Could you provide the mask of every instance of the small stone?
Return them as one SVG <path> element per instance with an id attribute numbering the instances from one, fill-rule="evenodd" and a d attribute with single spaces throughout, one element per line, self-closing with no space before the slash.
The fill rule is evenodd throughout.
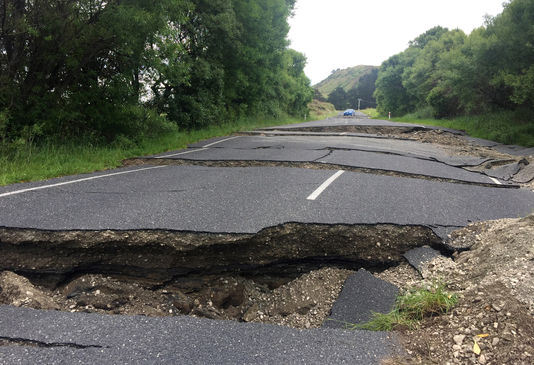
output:
<path id="1" fill-rule="evenodd" d="M 487 361 L 485 355 L 483 354 L 481 355 L 480 356 L 478 360 L 480 364 L 486 364 Z"/>
<path id="2" fill-rule="evenodd" d="M 453 336 L 453 339 L 456 344 L 457 345 L 461 346 L 466 336 L 461 334 L 460 334 Z"/>
<path id="3" fill-rule="evenodd" d="M 497 329 L 498 329 L 499 325 L 496 321 L 493 325 L 494 328 Z"/>
<path id="4" fill-rule="evenodd" d="M 101 293 L 101 291 L 100 290 L 96 290 L 95 293 L 95 295 L 100 295 Z"/>
<path id="5" fill-rule="evenodd" d="M 452 346 L 452 349 L 456 351 L 460 351 L 462 348 L 462 346 L 460 345 L 456 345 L 456 344 Z"/>
<path id="6" fill-rule="evenodd" d="M 493 338 L 492 342 L 492 346 L 497 346 L 499 344 L 500 340 L 498 337 L 494 337 L 496 338 Z"/>

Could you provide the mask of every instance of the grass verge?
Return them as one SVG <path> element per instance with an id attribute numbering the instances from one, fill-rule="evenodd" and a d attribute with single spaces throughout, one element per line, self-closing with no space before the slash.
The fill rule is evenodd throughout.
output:
<path id="1" fill-rule="evenodd" d="M 476 116 L 465 116 L 452 119 L 435 119 L 427 117 L 424 113 L 417 113 L 410 114 L 400 117 L 394 117 L 391 121 L 437 126 L 465 131 L 469 136 L 486 139 L 506 144 L 518 145 L 528 147 L 534 147 L 534 115 L 524 111 L 502 111 Z M 379 115 L 375 109 L 362 110 L 374 119 L 387 119 L 387 116 Z"/>
<path id="2" fill-rule="evenodd" d="M 187 132 L 174 130 L 158 136 L 141 138 L 135 143 L 128 140 L 120 140 L 108 146 L 97 146 L 77 141 L 60 144 L 51 142 L 38 145 L 27 144 L 7 153 L 0 150 L 0 185 L 41 180 L 56 177 L 104 170 L 120 166 L 122 160 L 132 157 L 150 155 L 183 148 L 190 144 L 205 139 L 227 135 L 236 132 L 277 125 L 297 123 L 304 120 L 293 118 L 284 118 L 274 120 L 246 119 L 231 123 Z M 310 118 L 321 119 L 321 115 L 310 114 Z"/>
<path id="3" fill-rule="evenodd" d="M 458 300 L 457 296 L 446 291 L 446 286 L 443 284 L 435 283 L 428 289 L 423 288 L 413 289 L 398 297 L 394 309 L 390 312 L 386 314 L 378 313 L 374 313 L 372 318 L 368 323 L 349 325 L 348 329 L 362 329 L 374 331 L 390 331 L 399 328 L 407 328 L 412 329 L 417 328 L 420 323 L 424 318 L 443 314 L 449 312 L 456 304 Z"/>

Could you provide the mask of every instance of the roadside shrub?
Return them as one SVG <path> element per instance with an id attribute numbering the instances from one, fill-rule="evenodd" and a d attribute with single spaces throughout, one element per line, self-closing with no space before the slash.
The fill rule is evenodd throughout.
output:
<path id="1" fill-rule="evenodd" d="M 458 300 L 457 296 L 446 291 L 446 285 L 441 283 L 434 283 L 430 288 L 415 288 L 398 297 L 394 309 L 390 312 L 386 314 L 380 313 L 373 313 L 373 317 L 369 322 L 361 324 L 353 324 L 348 326 L 349 329 L 362 329 L 374 331 L 389 331 L 403 327 L 412 329 L 417 327 L 424 318 L 440 315 L 449 312 L 456 304 Z"/>

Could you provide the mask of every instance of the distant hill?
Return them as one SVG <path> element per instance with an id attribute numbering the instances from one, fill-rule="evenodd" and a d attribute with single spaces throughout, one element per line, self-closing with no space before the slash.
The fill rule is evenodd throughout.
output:
<path id="1" fill-rule="evenodd" d="M 346 92 L 358 86 L 361 77 L 371 73 L 375 70 L 379 70 L 377 66 L 367 66 L 361 65 L 344 69 L 340 69 L 333 71 L 329 77 L 315 85 L 314 88 L 318 89 L 322 95 L 326 98 L 338 87 L 342 87 Z"/>

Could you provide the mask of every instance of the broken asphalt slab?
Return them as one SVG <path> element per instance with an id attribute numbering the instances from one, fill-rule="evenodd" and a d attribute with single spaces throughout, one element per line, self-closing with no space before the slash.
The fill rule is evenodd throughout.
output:
<path id="1" fill-rule="evenodd" d="M 483 170 L 486 175 L 494 177 L 506 181 L 511 180 L 514 176 L 520 172 L 524 165 L 520 162 L 514 162 L 509 164 L 504 165 L 491 169 L 487 169 Z"/>
<path id="2" fill-rule="evenodd" d="M 297 330 L 279 326 L 228 321 L 217 321 L 183 316 L 158 318 L 134 316 L 119 316 L 34 310 L 4 306 L 0 306 L 0 340 L 13 340 L 10 345 L 0 346 L 0 359 L 1 363 L 37 364 L 84 363 L 117 364 L 147 363 L 170 364 L 182 363 L 193 364 L 252 364 L 295 363 L 318 364 L 333 363 L 362 364 L 379 364 L 382 359 L 400 351 L 395 336 L 390 333 L 328 329 Z"/>
<path id="3" fill-rule="evenodd" d="M 37 183 L 14 185 L 0 188 L 0 227 L 22 228 L 44 230 L 125 230 L 156 229 L 179 231 L 226 233 L 256 233 L 262 229 L 289 222 L 316 224 L 371 224 L 388 223 L 400 225 L 447 226 L 464 226 L 471 222 L 509 217 L 523 216 L 531 213 L 534 206 L 534 194 L 527 190 L 494 188 L 352 172 L 345 172 L 315 200 L 306 199 L 333 174 L 331 170 L 321 170 L 269 167 L 230 168 L 191 166 L 164 166 L 156 169 L 121 169 L 103 174 L 86 175 Z"/>
<path id="4" fill-rule="evenodd" d="M 421 274 L 425 264 L 442 255 L 440 252 L 430 247 L 426 246 L 423 246 L 412 249 L 404 254 L 404 256 L 407 260 L 415 269 Z"/>
<path id="5" fill-rule="evenodd" d="M 219 149 L 224 148 L 240 150 L 243 152 L 247 150 L 260 149 L 266 150 L 273 149 L 296 149 L 309 151 L 314 150 L 343 149 L 359 151 L 376 152 L 395 154 L 429 159 L 448 156 L 443 150 L 430 144 L 422 144 L 416 141 L 393 139 L 394 140 L 363 137 L 333 136 L 276 136 L 272 137 L 258 136 L 237 136 L 234 138 L 220 141 L 208 140 L 189 146 L 192 148 L 214 148 Z M 175 152 L 168 153 L 155 156 L 156 157 L 167 157 L 176 153 Z M 177 153 L 188 152 L 188 150 L 177 151 Z"/>
<path id="6" fill-rule="evenodd" d="M 375 169 L 439 178 L 450 179 L 474 183 L 489 184 L 495 183 L 483 175 L 470 172 L 438 162 L 393 155 L 375 154 L 377 153 L 358 151 L 332 151 L 331 154 L 318 160 L 318 162 L 330 164 L 346 165 L 351 167 Z"/>
<path id="7" fill-rule="evenodd" d="M 346 328 L 352 325 L 365 323 L 372 319 L 373 312 L 380 313 L 388 313 L 393 309 L 397 297 L 399 293 L 399 289 L 394 285 L 377 278 L 364 269 L 361 269 L 347 278 L 339 297 L 332 307 L 330 316 L 323 322 L 323 327 L 330 328 Z"/>
<path id="8" fill-rule="evenodd" d="M 317 162 L 350 167 L 389 171 L 482 184 L 496 184 L 484 174 L 463 170 L 457 166 L 477 166 L 487 161 L 487 158 L 483 158 L 464 156 L 450 156 L 442 150 L 431 145 L 411 141 L 397 140 L 378 140 L 373 138 L 298 136 L 274 137 L 250 136 L 238 136 L 230 139 L 216 140 L 210 140 L 194 145 L 190 149 L 154 156 L 157 159 L 193 161 L 241 161 L 262 162 Z M 146 163 L 150 163 L 150 159 L 146 159 Z M 207 148 L 202 146 L 212 146 Z"/>

